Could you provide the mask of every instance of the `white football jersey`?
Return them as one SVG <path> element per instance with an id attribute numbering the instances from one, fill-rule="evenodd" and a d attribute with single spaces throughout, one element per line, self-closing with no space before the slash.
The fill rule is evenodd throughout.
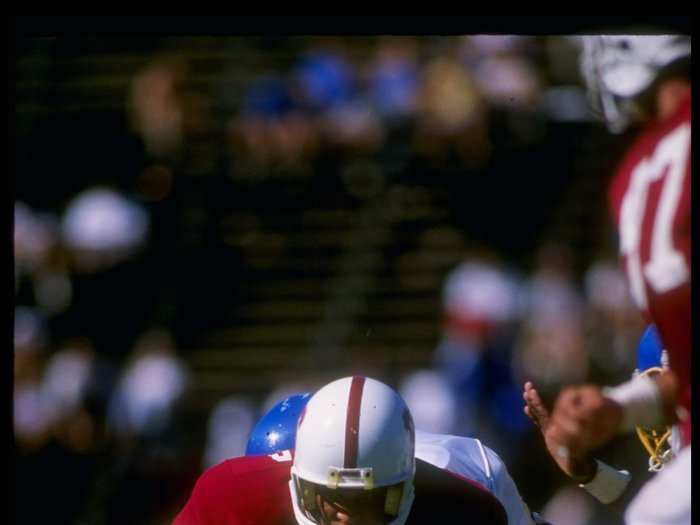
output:
<path id="1" fill-rule="evenodd" d="M 505 465 L 496 453 L 484 445 L 477 439 L 459 436 L 432 433 L 416 430 L 415 457 L 440 468 L 448 470 L 478 483 L 488 490 L 499 500 L 506 510 L 509 525 L 533 525 L 534 523 L 529 509 L 522 499 L 514 482 L 510 476 Z"/>

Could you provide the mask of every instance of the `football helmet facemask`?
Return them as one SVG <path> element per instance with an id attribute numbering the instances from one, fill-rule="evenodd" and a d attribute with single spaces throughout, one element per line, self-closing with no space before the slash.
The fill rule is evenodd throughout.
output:
<path id="1" fill-rule="evenodd" d="M 654 83 L 661 74 L 682 59 L 689 58 L 691 53 L 691 40 L 689 36 L 679 35 L 599 35 L 583 37 L 583 51 L 580 64 L 594 110 L 601 113 L 610 130 L 615 133 L 623 132 L 629 125 L 643 117 L 639 99 Z"/>
<path id="2" fill-rule="evenodd" d="M 650 428 L 637 426 L 636 432 L 642 444 L 649 455 L 649 472 L 659 472 L 674 456 L 674 449 L 673 444 L 674 432 L 671 427 Z M 637 367 L 634 372 L 634 376 L 646 375 L 651 376 L 661 373 L 668 368 L 668 356 L 666 351 L 663 347 L 657 331 L 654 325 L 649 325 L 640 339 L 637 354 Z"/>

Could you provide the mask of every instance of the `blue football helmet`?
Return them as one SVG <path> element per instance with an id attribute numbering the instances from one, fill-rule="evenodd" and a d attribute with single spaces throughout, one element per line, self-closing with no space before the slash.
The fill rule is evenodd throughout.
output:
<path id="1" fill-rule="evenodd" d="M 295 449 L 295 442 L 297 426 L 297 421 L 311 396 L 311 393 L 303 393 L 289 396 L 272 407 L 259 421 L 254 427 L 250 434 L 245 453 L 247 456 L 254 455 L 266 455 L 285 450 Z"/>
<path id="2" fill-rule="evenodd" d="M 667 358 L 659 335 L 654 325 L 649 325 L 644 332 L 640 340 L 637 351 L 637 373 L 642 373 L 653 368 L 662 369 L 667 366 Z"/>
<path id="3" fill-rule="evenodd" d="M 641 337 L 637 351 L 637 367 L 634 375 L 653 375 L 663 372 L 668 366 L 668 358 L 658 333 L 654 325 L 649 325 Z M 656 472 L 662 470 L 665 464 L 673 458 L 674 454 L 672 445 L 673 431 L 670 427 L 660 428 L 652 428 L 636 427 L 637 434 L 649 456 L 649 471 Z"/>

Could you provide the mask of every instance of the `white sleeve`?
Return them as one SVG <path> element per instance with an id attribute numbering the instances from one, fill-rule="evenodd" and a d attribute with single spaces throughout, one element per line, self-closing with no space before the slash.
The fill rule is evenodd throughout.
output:
<path id="1" fill-rule="evenodd" d="M 485 461 L 488 465 L 493 481 L 493 493 L 505 508 L 507 515 L 509 525 L 532 525 L 534 524 L 530 510 L 521 497 L 515 483 L 509 474 L 505 465 L 497 454 L 489 448 L 484 446 L 477 440 L 479 446 L 483 451 Z"/>
<path id="2" fill-rule="evenodd" d="M 493 493 L 492 481 L 488 469 L 483 460 L 477 444 L 477 440 L 464 437 L 423 432 L 417 430 L 415 457 L 440 468 L 454 472 L 481 485 L 489 492 Z"/>
<path id="3" fill-rule="evenodd" d="M 505 509 L 508 517 L 508 525 L 534 525 L 531 514 L 527 506 L 522 500 L 516 487 L 505 466 L 497 454 L 487 447 L 483 446 L 478 439 L 457 436 L 434 434 L 416 431 L 416 457 L 441 468 L 449 470 L 478 483 L 494 495 L 501 503 Z"/>

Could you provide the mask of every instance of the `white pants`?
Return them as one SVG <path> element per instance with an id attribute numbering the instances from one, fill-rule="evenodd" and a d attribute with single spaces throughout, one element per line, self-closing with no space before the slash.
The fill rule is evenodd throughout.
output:
<path id="1" fill-rule="evenodd" d="M 687 446 L 674 460 L 669 463 L 644 486 L 630 504 L 625 513 L 625 524 L 630 525 L 691 525 L 691 447 Z"/>

